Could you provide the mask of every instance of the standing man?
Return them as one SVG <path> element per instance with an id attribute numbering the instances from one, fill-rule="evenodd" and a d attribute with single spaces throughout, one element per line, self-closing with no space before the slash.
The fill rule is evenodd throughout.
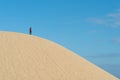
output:
<path id="1" fill-rule="evenodd" d="M 29 30 L 29 34 L 32 35 L 32 28 L 30 26 Z"/>

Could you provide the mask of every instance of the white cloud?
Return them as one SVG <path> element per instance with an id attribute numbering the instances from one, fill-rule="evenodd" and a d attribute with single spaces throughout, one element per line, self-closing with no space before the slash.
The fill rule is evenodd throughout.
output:
<path id="1" fill-rule="evenodd" d="M 120 8 L 119 11 L 118 9 L 116 13 L 110 13 L 106 15 L 102 18 L 89 18 L 88 21 L 93 23 L 96 24 L 107 26 L 114 27 L 120 27 Z"/>
<path id="2" fill-rule="evenodd" d="M 118 18 L 119 20 L 120 16 L 120 12 L 116 12 L 118 13 L 112 13 L 108 14 L 108 17 L 116 18 L 117 19 Z"/>
<path id="3" fill-rule="evenodd" d="M 90 33 L 96 33 L 98 31 L 94 30 L 91 30 Z"/>
<path id="4" fill-rule="evenodd" d="M 102 54 L 92 55 L 86 57 L 97 58 L 102 58 L 100 59 L 105 58 L 120 58 L 120 53 L 100 53 Z"/>
<path id="5" fill-rule="evenodd" d="M 103 20 L 96 18 L 90 18 L 87 20 L 93 23 L 99 24 L 103 24 Z"/>
<path id="6" fill-rule="evenodd" d="M 114 42 L 120 43 L 120 38 L 115 38 L 117 39 L 113 39 Z"/>
<path id="7" fill-rule="evenodd" d="M 90 31 L 93 33 L 94 33 L 98 32 L 95 30 Z"/>

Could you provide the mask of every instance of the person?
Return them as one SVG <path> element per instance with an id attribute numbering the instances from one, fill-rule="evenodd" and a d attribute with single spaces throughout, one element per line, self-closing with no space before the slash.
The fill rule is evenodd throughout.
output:
<path id="1" fill-rule="evenodd" d="M 32 35 L 32 28 L 30 26 L 29 30 L 29 34 Z"/>

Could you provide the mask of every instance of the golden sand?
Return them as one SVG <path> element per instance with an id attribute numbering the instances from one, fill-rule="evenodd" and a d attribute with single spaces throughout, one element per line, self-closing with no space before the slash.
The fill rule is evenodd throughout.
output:
<path id="1" fill-rule="evenodd" d="M 99 68 L 93 64 L 83 58 L 59 45 L 45 39 L 29 35 L 11 32 L 0 32 L 0 80 L 118 80 L 118 79 L 105 71 Z"/>

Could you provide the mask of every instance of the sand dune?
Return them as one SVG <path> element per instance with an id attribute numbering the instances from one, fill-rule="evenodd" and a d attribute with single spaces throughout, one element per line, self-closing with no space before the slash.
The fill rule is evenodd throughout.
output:
<path id="1" fill-rule="evenodd" d="M 89 62 L 83 58 L 68 50 L 59 45 L 49 41 L 45 39 L 39 38 L 34 36 L 17 33 L 9 32 L 0 32 L 0 80 L 118 80 L 117 78 L 108 73 L 101 69 L 97 67 L 93 64 Z"/>

